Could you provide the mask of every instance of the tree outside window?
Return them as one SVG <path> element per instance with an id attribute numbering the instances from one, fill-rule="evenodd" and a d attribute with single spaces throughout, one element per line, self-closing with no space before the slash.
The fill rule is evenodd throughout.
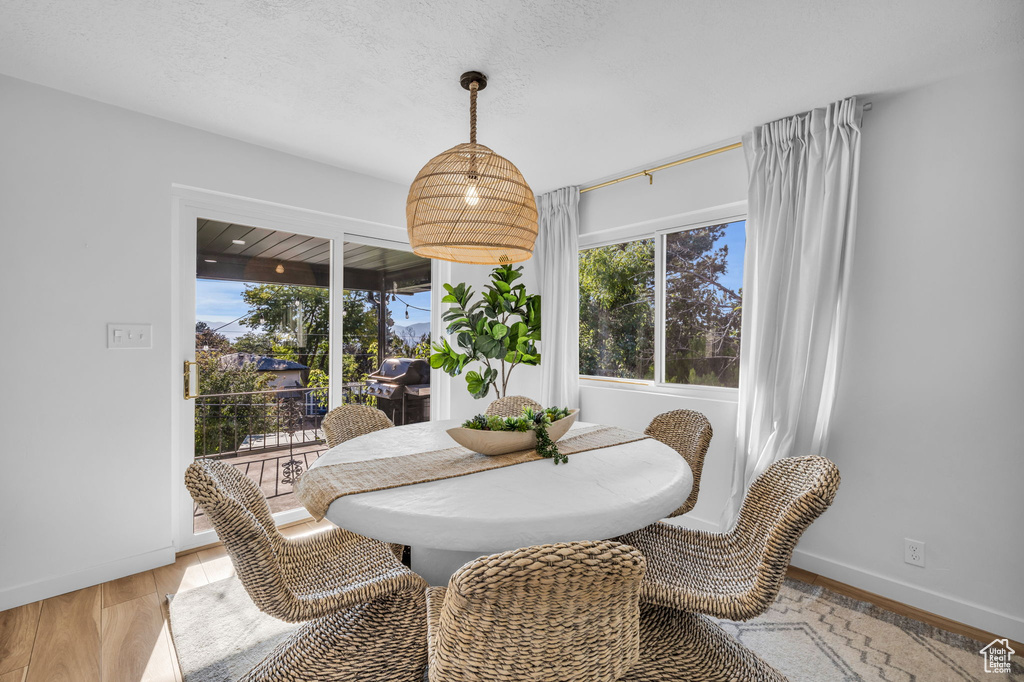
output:
<path id="1" fill-rule="evenodd" d="M 584 250 L 579 255 L 580 332 L 580 373 L 584 375 L 638 379 L 654 379 L 654 239 L 643 239 Z"/>
<path id="2" fill-rule="evenodd" d="M 661 255 L 655 237 L 582 250 L 579 257 L 580 299 L 580 375 L 629 379 L 654 380 L 660 373 L 666 383 L 738 387 L 745 220 L 674 232 L 663 237 L 665 272 L 663 281 L 656 281 L 655 259 Z M 660 332 L 655 327 L 656 286 L 661 288 L 665 304 L 664 327 Z M 664 372 L 656 371 L 655 334 L 663 333 Z"/>
<path id="3" fill-rule="evenodd" d="M 670 383 L 738 387 L 741 311 L 742 256 L 745 222 L 737 222 L 667 234 L 665 241 L 665 382 Z"/>

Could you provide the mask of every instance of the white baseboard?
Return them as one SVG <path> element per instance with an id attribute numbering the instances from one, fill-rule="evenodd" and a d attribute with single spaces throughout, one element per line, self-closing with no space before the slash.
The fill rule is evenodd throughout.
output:
<path id="1" fill-rule="evenodd" d="M 1024 641 L 1024 618 L 1019 617 L 971 602 L 930 590 L 814 554 L 798 549 L 793 554 L 792 565 L 811 572 L 949 619 L 1018 641 Z M 719 523 L 688 515 L 665 520 L 675 525 L 714 532 L 721 532 Z"/>
<path id="2" fill-rule="evenodd" d="M 175 559 L 175 549 L 170 545 L 156 550 L 100 564 L 70 573 L 19 585 L 0 590 L 0 611 L 5 610 L 130 575 L 172 563 Z"/>
<path id="3" fill-rule="evenodd" d="M 822 557 L 815 554 L 798 549 L 793 554 L 792 565 L 811 572 L 959 622 L 977 628 L 1018 641 L 1024 641 L 1024 619 L 978 604 L 916 586 L 863 569 Z"/>

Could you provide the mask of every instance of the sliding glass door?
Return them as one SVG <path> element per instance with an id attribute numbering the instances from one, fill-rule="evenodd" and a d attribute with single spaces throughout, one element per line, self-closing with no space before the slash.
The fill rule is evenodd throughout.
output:
<path id="1" fill-rule="evenodd" d="M 327 448 L 319 425 L 330 404 L 331 239 L 200 218 L 196 225 L 195 334 L 194 359 L 190 365 L 190 388 L 194 393 L 194 458 L 227 462 L 259 485 L 274 513 L 298 508 L 294 492 L 296 481 Z M 199 507 L 193 504 L 193 534 L 209 530 L 211 525 Z"/>
<path id="2" fill-rule="evenodd" d="M 181 483 L 186 466 L 196 460 L 215 460 L 231 465 L 261 488 L 279 525 L 308 517 L 295 495 L 296 483 L 328 449 L 321 426 L 324 415 L 332 408 L 347 403 L 368 404 L 384 411 L 397 425 L 431 418 L 431 372 L 427 363 L 432 329 L 431 261 L 419 258 L 401 242 L 347 234 L 336 227 L 312 224 L 296 209 L 293 220 L 243 218 L 250 212 L 188 206 L 179 217 L 181 270 L 179 279 L 180 323 L 176 372 L 185 372 L 173 402 L 179 455 L 173 482 L 178 501 L 177 544 L 180 550 L 216 541 L 210 522 Z M 421 372 L 388 373 L 381 366 L 420 367 Z"/>

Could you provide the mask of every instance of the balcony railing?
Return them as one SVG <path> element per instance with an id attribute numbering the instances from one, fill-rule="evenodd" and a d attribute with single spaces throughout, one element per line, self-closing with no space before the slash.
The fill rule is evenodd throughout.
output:
<path id="1" fill-rule="evenodd" d="M 319 424 L 327 410 L 327 388 L 304 387 L 261 391 L 204 395 L 196 398 L 195 413 L 195 457 L 222 459 L 260 451 L 311 444 L 324 440 Z M 363 404 L 367 402 L 363 383 L 344 383 L 342 402 Z"/>
<path id="2" fill-rule="evenodd" d="M 195 458 L 221 460 L 232 465 L 260 486 L 273 512 L 294 508 L 297 504 L 291 495 L 300 476 L 328 449 L 321 426 L 326 411 L 327 389 L 306 387 L 263 391 L 204 395 L 195 399 Z M 363 404 L 368 401 L 362 382 L 342 385 L 342 402 Z M 201 510 L 194 506 L 194 524 L 196 532 L 211 527 Z"/>

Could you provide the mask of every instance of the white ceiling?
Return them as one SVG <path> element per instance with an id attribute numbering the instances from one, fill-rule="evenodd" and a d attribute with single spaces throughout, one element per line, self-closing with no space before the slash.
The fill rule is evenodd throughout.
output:
<path id="1" fill-rule="evenodd" d="M 431 156 L 467 139 L 468 96 L 456 82 L 463 70 L 480 69 L 491 79 L 480 99 L 479 140 L 516 163 L 537 192 L 597 179 L 741 134 L 754 125 L 851 95 L 903 89 L 990 64 L 1024 58 L 1024 3 L 1019 0 L 665 0 L 380 0 L 359 2 L 331 0 L 0 0 L 0 73 L 405 184 Z"/>

